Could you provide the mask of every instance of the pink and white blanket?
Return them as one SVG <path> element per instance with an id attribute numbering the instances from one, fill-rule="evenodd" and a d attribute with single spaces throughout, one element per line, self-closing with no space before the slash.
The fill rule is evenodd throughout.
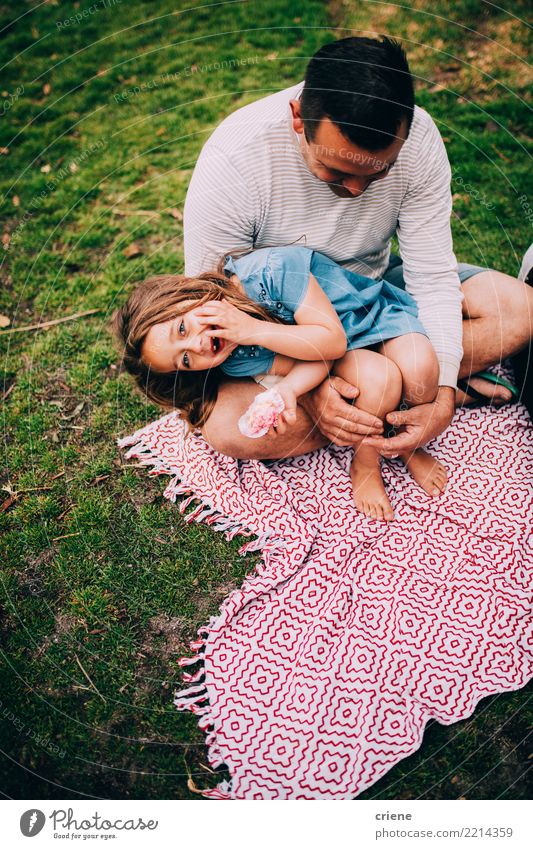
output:
<path id="1" fill-rule="evenodd" d="M 386 464 L 384 474 L 397 519 L 389 525 L 369 521 L 353 508 L 348 469 L 352 450 L 333 447 L 279 463 L 239 462 L 214 452 L 199 436 L 184 437 L 184 426 L 175 412 L 167 415 L 120 442 L 154 474 L 172 475 L 165 494 L 171 501 L 184 494 L 181 511 L 199 499 L 188 520 L 205 521 L 230 538 L 241 533 L 256 537 L 240 551 L 262 550 L 262 563 L 226 601 L 190 646 L 197 654 L 179 661 L 194 671 L 184 676 L 188 686 L 175 697 L 178 710 L 193 710 L 206 734 L 211 765 L 227 764 L 232 779 L 205 795 L 237 799 L 352 799 L 421 745 L 425 725 L 431 718 L 447 725 L 470 716 L 482 697 L 523 687 L 533 673 L 531 597 L 532 560 L 528 540 L 531 528 L 533 453 L 530 422 L 523 407 L 514 405 L 493 412 L 486 408 L 459 411 L 447 433 L 429 447 L 449 468 L 450 480 L 446 495 L 435 502 L 413 483 L 397 460 Z"/>

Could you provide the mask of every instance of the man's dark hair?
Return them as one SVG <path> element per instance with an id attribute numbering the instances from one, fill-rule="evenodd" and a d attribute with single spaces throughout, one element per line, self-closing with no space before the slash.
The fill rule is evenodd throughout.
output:
<path id="1" fill-rule="evenodd" d="M 324 45 L 312 58 L 307 67 L 304 87 L 301 97 L 301 109 L 307 141 L 312 141 L 321 119 L 328 117 L 349 141 L 366 150 L 375 151 L 383 150 L 393 142 L 403 120 L 407 118 L 407 130 L 411 124 L 414 106 L 414 86 L 405 53 L 399 42 L 384 36 L 380 40 L 361 37 L 350 37 Z"/>

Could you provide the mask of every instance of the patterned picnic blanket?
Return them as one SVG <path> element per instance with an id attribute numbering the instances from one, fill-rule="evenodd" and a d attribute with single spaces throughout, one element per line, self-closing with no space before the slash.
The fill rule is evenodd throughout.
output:
<path id="1" fill-rule="evenodd" d="M 155 474 L 172 475 L 165 494 L 171 501 L 184 494 L 180 510 L 199 500 L 187 519 L 207 522 L 230 538 L 242 532 L 255 538 L 240 551 L 262 550 L 262 563 L 229 597 L 191 645 L 196 655 L 180 659 L 187 685 L 176 697 L 177 708 L 195 712 L 207 737 L 211 765 L 227 764 L 232 779 L 204 795 L 238 799 L 351 799 L 420 747 L 427 720 L 450 724 L 469 717 L 482 697 L 523 687 L 533 672 L 531 520 L 532 514 L 533 449 L 529 419 L 523 406 L 509 405 L 497 410 L 482 408 L 460 411 L 448 431 L 428 448 L 448 466 L 450 478 L 447 494 L 436 502 L 415 485 L 397 460 L 385 465 L 384 477 L 397 517 L 390 525 L 369 521 L 353 508 L 348 470 L 352 449 L 332 447 L 282 462 L 237 461 L 214 452 L 199 436 L 184 437 L 183 422 L 172 412 L 120 442 Z"/>

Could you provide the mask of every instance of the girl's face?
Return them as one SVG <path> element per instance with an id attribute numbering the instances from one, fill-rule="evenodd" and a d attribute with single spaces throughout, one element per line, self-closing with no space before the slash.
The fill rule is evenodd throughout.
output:
<path id="1" fill-rule="evenodd" d="M 215 367 L 224 362 L 237 345 L 227 340 L 207 336 L 205 331 L 216 329 L 216 325 L 205 325 L 197 314 L 200 308 L 196 307 L 168 321 L 152 326 L 146 335 L 142 350 L 143 361 L 157 372 L 164 373 L 178 371 L 204 371 Z M 186 307 L 195 301 L 186 301 L 181 306 Z"/>

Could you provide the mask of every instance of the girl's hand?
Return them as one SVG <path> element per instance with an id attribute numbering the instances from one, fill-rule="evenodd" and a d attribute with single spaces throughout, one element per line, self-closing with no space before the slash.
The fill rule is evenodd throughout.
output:
<path id="1" fill-rule="evenodd" d="M 257 337 L 259 320 L 247 314 L 225 300 L 209 301 L 197 309 L 196 315 L 204 325 L 216 325 L 215 329 L 207 330 L 206 335 L 223 339 L 239 344 L 246 345 L 256 344 L 253 339 Z"/>
<path id="2" fill-rule="evenodd" d="M 295 423 L 296 419 L 297 396 L 293 388 L 288 385 L 284 385 L 284 381 L 280 381 L 274 387 L 279 393 L 282 398 L 286 408 L 279 414 L 277 423 L 274 429 L 279 433 L 284 433 L 286 428 L 282 425 L 291 425 Z"/>

